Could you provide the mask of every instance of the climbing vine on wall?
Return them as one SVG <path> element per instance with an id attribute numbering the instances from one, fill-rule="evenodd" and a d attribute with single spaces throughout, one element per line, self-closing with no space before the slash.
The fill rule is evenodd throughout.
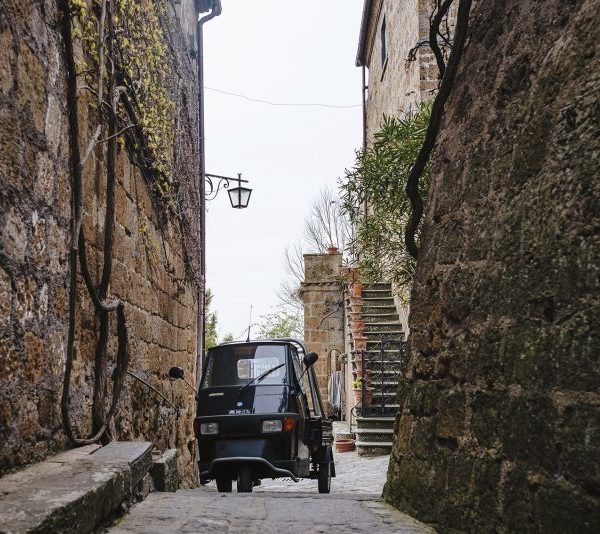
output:
<path id="1" fill-rule="evenodd" d="M 365 281 L 393 281 L 400 290 L 400 297 L 407 301 L 414 273 L 415 261 L 407 251 L 403 236 L 410 214 L 410 202 L 405 191 L 406 182 L 412 166 L 423 142 L 431 114 L 431 103 L 423 103 L 403 117 L 384 117 L 379 131 L 375 134 L 373 143 L 363 152 L 358 152 L 355 166 L 347 171 L 341 185 L 344 210 L 348 213 L 355 229 L 354 238 L 351 243 L 353 255 L 357 257 L 362 276 Z M 429 185 L 429 163 L 419 184 L 420 195 L 425 198 Z M 368 207 L 368 216 L 364 215 L 365 202 Z"/>
<path id="2" fill-rule="evenodd" d="M 139 167 L 164 215 L 175 213 L 173 172 L 176 107 L 170 95 L 174 93 L 171 80 L 176 79 L 167 59 L 166 40 L 161 24 L 161 17 L 167 16 L 164 0 L 59 0 L 63 15 L 62 33 L 65 55 L 72 206 L 69 305 L 69 324 L 61 409 L 64 430 L 70 441 L 77 445 L 110 439 L 110 421 L 114 417 L 126 375 L 133 375 L 129 369 L 128 332 L 124 301 L 109 296 L 114 252 L 117 170 L 117 156 L 119 145 L 127 150 L 130 160 Z M 69 418 L 70 388 L 75 350 L 78 275 L 80 271 L 99 320 L 99 330 L 94 359 L 94 384 L 92 404 L 92 436 L 79 438 Z M 89 267 L 83 223 L 83 169 L 92 152 L 101 162 L 105 180 L 106 201 L 102 268 L 99 280 L 94 280 Z M 107 392 L 107 349 L 110 336 L 110 314 L 116 315 L 116 335 L 118 343 L 115 368 L 112 374 L 112 398 L 107 414 L 104 409 Z M 85 112 L 89 124 L 95 124 L 94 132 L 90 135 L 80 129 L 81 119 Z M 83 141 L 88 146 L 82 153 L 80 148 Z"/>
<path id="3" fill-rule="evenodd" d="M 127 149 L 130 158 L 142 171 L 150 186 L 155 198 L 164 209 L 163 214 L 174 211 L 174 199 L 173 153 L 176 117 L 176 104 L 172 96 L 174 92 L 173 82 L 177 77 L 167 56 L 167 41 L 161 22 L 161 17 L 166 17 L 167 5 L 165 0 L 114 0 L 112 4 L 115 41 L 114 51 L 108 61 L 115 67 L 118 135 L 119 144 Z M 78 75 L 86 82 L 79 85 L 81 90 L 106 98 L 103 89 L 108 79 L 105 29 L 106 2 L 102 0 L 73 0 L 72 5 L 75 11 L 77 23 L 73 34 L 81 46 L 82 56 L 77 63 Z M 100 113 L 105 113 L 111 103 L 105 100 L 99 104 Z"/>

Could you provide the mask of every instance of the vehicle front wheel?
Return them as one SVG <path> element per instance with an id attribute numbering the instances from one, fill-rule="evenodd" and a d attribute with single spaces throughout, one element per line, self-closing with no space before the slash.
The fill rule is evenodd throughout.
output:
<path id="1" fill-rule="evenodd" d="M 318 489 L 319 493 L 330 493 L 331 482 L 331 478 L 330 463 L 319 463 L 318 480 Z"/>
<path id="2" fill-rule="evenodd" d="M 246 492 L 252 492 L 253 486 L 253 477 L 250 469 L 246 467 L 242 467 L 238 472 L 237 485 L 237 493 Z"/>
<path id="3" fill-rule="evenodd" d="M 216 480 L 217 490 L 220 492 L 231 492 L 232 490 L 232 480 L 228 478 L 227 479 L 223 478 L 217 478 Z"/>

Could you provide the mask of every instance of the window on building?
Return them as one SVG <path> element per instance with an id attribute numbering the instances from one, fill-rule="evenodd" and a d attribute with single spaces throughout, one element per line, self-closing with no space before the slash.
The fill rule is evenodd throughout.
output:
<path id="1" fill-rule="evenodd" d="M 382 66 L 384 66 L 387 59 L 387 47 L 386 24 L 386 16 L 384 15 L 383 17 L 380 34 L 381 46 L 381 56 Z"/>

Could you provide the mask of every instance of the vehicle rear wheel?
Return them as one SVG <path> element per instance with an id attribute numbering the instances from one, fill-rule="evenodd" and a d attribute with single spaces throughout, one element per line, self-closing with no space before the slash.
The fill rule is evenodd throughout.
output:
<path id="1" fill-rule="evenodd" d="M 232 490 L 232 480 L 228 478 L 227 479 L 223 478 L 217 478 L 216 480 L 217 490 L 220 492 L 231 492 Z"/>
<path id="2" fill-rule="evenodd" d="M 246 492 L 252 492 L 253 484 L 253 477 L 251 472 L 248 467 L 243 467 L 238 470 L 237 487 L 237 493 Z"/>
<path id="3" fill-rule="evenodd" d="M 318 480 L 318 489 L 319 493 L 330 493 L 331 482 L 331 478 L 330 463 L 319 463 Z"/>

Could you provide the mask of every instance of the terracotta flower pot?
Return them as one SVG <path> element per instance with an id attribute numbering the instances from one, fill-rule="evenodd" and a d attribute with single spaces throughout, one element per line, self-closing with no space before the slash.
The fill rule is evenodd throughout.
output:
<path id="1" fill-rule="evenodd" d="M 357 337 L 361 337 L 364 330 L 365 323 L 361 320 L 352 320 L 350 324 L 350 328 L 354 337 L 359 336 Z"/>
<path id="2" fill-rule="evenodd" d="M 363 287 L 361 283 L 357 282 L 351 286 L 350 292 L 350 296 L 356 298 L 361 298 L 362 300 L 362 291 Z"/>
<path id="3" fill-rule="evenodd" d="M 361 306 L 362 308 L 362 298 L 363 297 L 354 295 L 351 293 L 349 297 L 350 306 Z"/>
<path id="4" fill-rule="evenodd" d="M 351 313 L 356 314 L 360 316 L 362 313 L 362 299 L 360 302 L 352 304 L 351 302 L 350 307 Z"/>
<path id="5" fill-rule="evenodd" d="M 355 440 L 353 439 L 342 439 L 334 441 L 334 444 L 336 452 L 341 453 L 354 451 L 356 449 Z"/>
<path id="6" fill-rule="evenodd" d="M 367 337 L 363 336 L 353 336 L 354 350 L 357 351 L 362 350 L 366 350 L 367 346 Z"/>
<path id="7" fill-rule="evenodd" d="M 362 388 L 356 389 L 353 388 L 353 392 L 355 397 L 356 403 L 358 405 L 370 406 L 372 404 L 373 396 L 373 388 L 366 388 L 364 398 L 363 400 L 363 393 Z"/>
<path id="8" fill-rule="evenodd" d="M 362 320 L 362 316 L 360 312 L 352 310 L 352 307 L 351 309 L 348 313 L 348 317 L 350 321 L 358 321 Z"/>

